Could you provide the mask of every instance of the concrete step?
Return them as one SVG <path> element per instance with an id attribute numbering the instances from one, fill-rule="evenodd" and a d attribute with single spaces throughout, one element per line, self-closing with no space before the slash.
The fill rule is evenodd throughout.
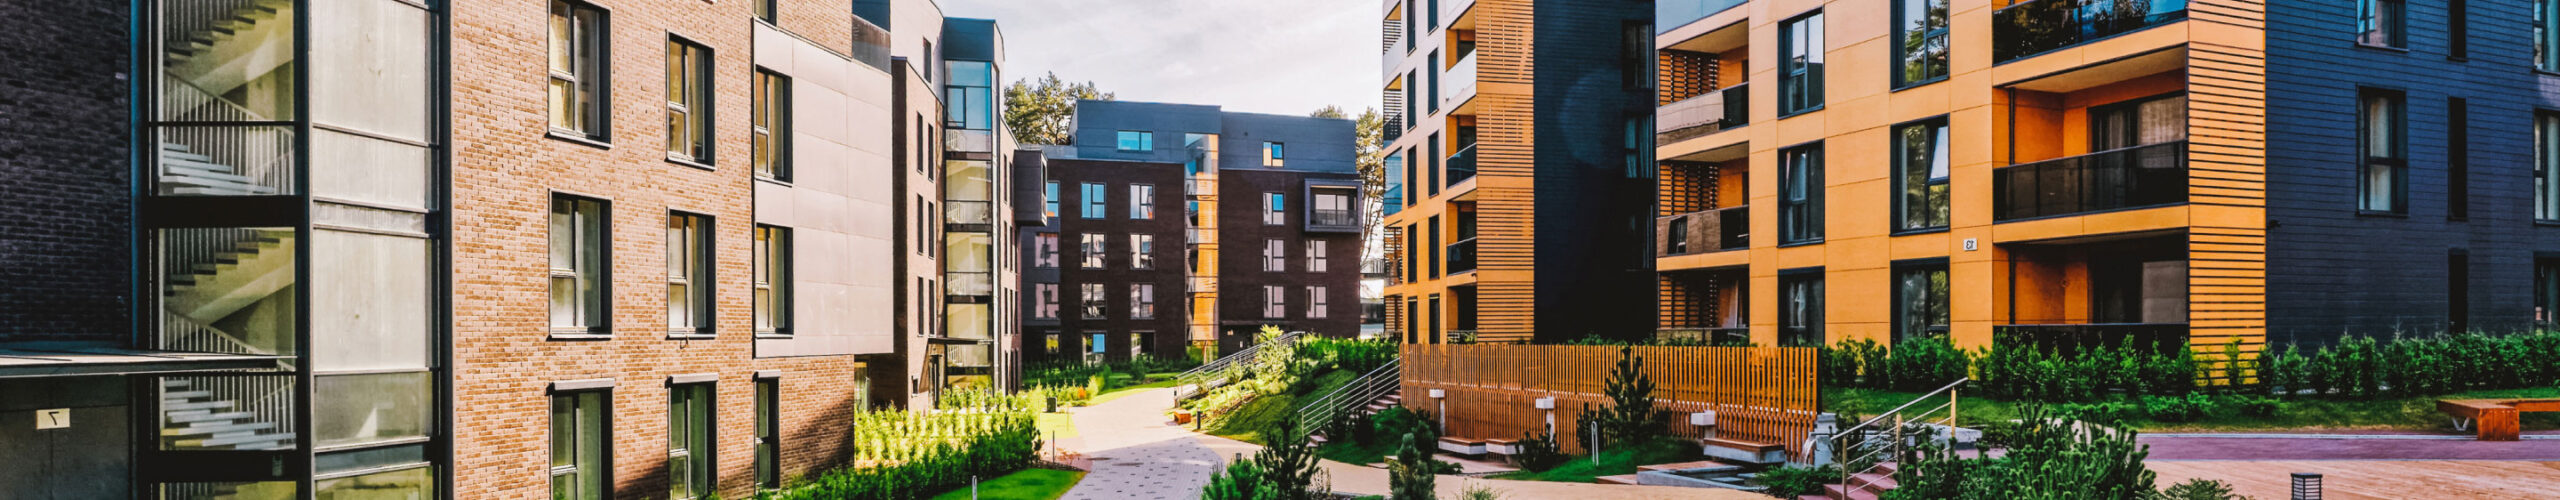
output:
<path id="1" fill-rule="evenodd" d="M 1628 485 L 1640 485 L 1637 474 L 1625 474 L 1623 475 L 1601 476 L 1596 478 L 1596 483 L 1601 484 Z"/>
<path id="2" fill-rule="evenodd" d="M 250 412 L 215 412 L 198 410 L 200 411 L 168 412 L 166 419 L 175 423 L 207 423 L 238 420 L 252 418 L 256 415 Z"/>
<path id="3" fill-rule="evenodd" d="M 240 433 L 271 429 L 276 424 L 265 422 L 250 422 L 248 423 L 226 423 L 215 425 L 193 426 L 162 430 L 162 436 L 167 437 L 242 435 L 248 435 Z"/>
<path id="4" fill-rule="evenodd" d="M 228 409 L 234 407 L 235 403 L 227 401 L 181 402 L 170 403 L 164 401 L 163 411 L 202 410 Z"/>
<path id="5" fill-rule="evenodd" d="M 198 398 L 208 398 L 213 394 L 209 391 L 169 391 L 162 393 L 163 400 L 190 400 Z"/>
<path id="6" fill-rule="evenodd" d="M 1853 474 L 1849 479 L 1850 483 L 1865 489 L 1884 490 L 1889 490 L 1897 488 L 1898 484 L 1891 475 L 1874 473 Z"/>
<path id="7" fill-rule="evenodd" d="M 1825 485 L 1826 498 L 1837 499 L 1862 500 L 1876 500 L 1879 495 L 1871 490 L 1863 489 L 1846 489 L 1841 484 Z"/>

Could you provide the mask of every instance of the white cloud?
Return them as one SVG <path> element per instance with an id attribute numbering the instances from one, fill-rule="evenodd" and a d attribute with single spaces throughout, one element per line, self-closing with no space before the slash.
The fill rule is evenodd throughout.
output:
<path id="1" fill-rule="evenodd" d="M 1006 35 L 1008 80 L 1032 78 L 1051 72 L 1068 81 L 1091 81 L 1120 99 L 1222 105 L 1228 110 L 1299 115 L 1330 104 L 1354 111 L 1377 106 L 1381 88 L 1378 68 L 1382 3 L 1378 0 L 941 0 L 947 16 L 995 19 Z"/>

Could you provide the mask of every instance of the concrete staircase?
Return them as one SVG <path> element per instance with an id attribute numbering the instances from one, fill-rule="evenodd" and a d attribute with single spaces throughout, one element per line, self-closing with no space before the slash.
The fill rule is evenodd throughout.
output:
<path id="1" fill-rule="evenodd" d="M 291 0 L 199 0 L 183 5 L 178 11 L 163 13 L 172 22 L 202 27 L 182 38 L 165 42 L 165 64 L 169 73 L 186 76 L 188 81 L 212 95 L 221 95 L 275 71 L 295 60 Z"/>
<path id="2" fill-rule="evenodd" d="M 1823 494 L 1802 496 L 1797 500 L 1830 500 L 1839 499 L 1862 500 L 1875 500 L 1885 491 L 1899 487 L 1893 476 L 1898 469 L 1895 463 L 1888 462 L 1879 464 L 1865 472 L 1858 473 L 1850 477 L 1847 483 L 1825 485 Z"/>
<path id="3" fill-rule="evenodd" d="M 256 184 L 256 180 L 240 173 L 237 167 L 218 163 L 209 156 L 193 153 L 188 145 L 164 142 L 159 145 L 159 154 L 162 173 L 158 180 L 164 193 L 176 195 L 229 196 L 260 196 L 278 194 L 278 189 Z"/>
<path id="4" fill-rule="evenodd" d="M 165 421 L 161 431 L 162 443 L 170 448 L 233 450 L 287 450 L 294 446 L 295 436 L 273 422 L 257 421 L 256 413 L 242 410 L 239 402 L 217 399 L 212 391 L 193 388 L 194 381 L 178 379 L 163 379 L 161 408 Z"/>
<path id="5" fill-rule="evenodd" d="M 292 284 L 295 278 L 293 271 L 296 251 L 294 231 L 260 229 L 248 238 L 232 243 L 230 249 L 216 254 L 211 262 L 198 263 L 189 268 L 173 270 L 167 280 L 165 306 L 172 312 L 199 324 L 212 325 Z"/>

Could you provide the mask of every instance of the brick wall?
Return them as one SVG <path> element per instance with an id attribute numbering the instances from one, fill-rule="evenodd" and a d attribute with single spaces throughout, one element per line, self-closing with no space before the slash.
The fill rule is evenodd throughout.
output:
<path id="1" fill-rule="evenodd" d="M 748 164 L 752 7 L 746 2 L 618 2 L 611 6 L 611 148 L 545 137 L 544 2 L 461 0 L 452 5 L 454 163 L 453 167 L 455 488 L 456 498 L 528 498 L 546 495 L 549 426 L 547 383 L 564 380 L 613 378 L 613 481 L 618 498 L 666 496 L 667 376 L 717 373 L 717 472 L 724 496 L 748 497 L 753 479 L 753 372 L 780 370 L 785 476 L 804 475 L 844 461 L 850 416 L 862 402 L 860 365 L 850 356 L 758 359 L 751 348 L 749 286 L 753 182 Z M 552 340 L 547 333 L 546 210 L 554 191 L 607 199 L 611 224 L 612 340 Z M 713 49 L 717 161 L 709 170 L 667 162 L 663 157 L 663 45 L 669 32 Z M 714 217 L 717 339 L 669 340 L 665 327 L 663 218 L 673 209 Z M 804 26 L 802 12 L 849 11 L 848 1 L 786 1 L 784 26 Z M 827 34 L 801 32 L 825 43 Z"/>
<path id="2" fill-rule="evenodd" d="M 19 21 L 0 33 L 0 64 L 11 69 L 0 75 L 0 178 L 0 214 L 0 261 L 0 336 L 0 340 L 122 340 L 129 331 L 129 231 L 131 223 L 127 150 L 125 3 L 100 0 L 0 3 L 0 16 Z"/>

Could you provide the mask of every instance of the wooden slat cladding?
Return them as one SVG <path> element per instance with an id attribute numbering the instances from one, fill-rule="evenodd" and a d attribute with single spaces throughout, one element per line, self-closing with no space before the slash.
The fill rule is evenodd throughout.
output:
<path id="1" fill-rule="evenodd" d="M 2254 357 L 2266 340 L 2266 164 L 2266 122 L 2267 70 L 2264 2 L 2252 0 L 2198 0 L 2190 5 L 2191 40 L 2188 85 L 2191 107 L 2189 114 L 2191 205 L 2193 209 L 2189 231 L 2190 341 L 2216 377 L 2224 362 L 2223 347 L 2235 341 L 2240 344 L 2243 360 Z"/>
<path id="2" fill-rule="evenodd" d="M 1536 117 L 1531 86 L 1536 65 L 1532 55 L 1535 43 L 1534 0 L 1478 0 L 1476 34 L 1479 86 L 1474 106 L 1479 140 L 1477 167 L 1478 289 L 1475 303 L 1478 339 L 1487 342 L 1527 341 L 1533 338 L 1536 299 L 1534 162 Z"/>
<path id="3" fill-rule="evenodd" d="M 1403 346 L 1402 404 L 1447 418 L 1446 436 L 1488 439 L 1514 439 L 1547 429 L 1549 412 L 1535 408 L 1535 399 L 1554 396 L 1557 405 L 1552 414 L 1559 445 L 1570 453 L 1582 453 L 1586 432 L 1573 429 L 1586 409 L 1602 410 L 1611 404 L 1605 393 L 1606 382 L 1620 358 L 1619 347 L 1601 346 L 1448 344 Z M 1794 347 L 1680 347 L 1646 346 L 1633 348 L 1633 354 L 1644 360 L 1643 372 L 1654 382 L 1656 407 L 1670 412 L 1665 428 L 1670 434 L 1693 438 L 1706 437 L 1705 430 L 1688 424 L 1688 413 L 1716 411 L 1715 437 L 1785 445 L 1793 456 L 1803 457 L 1802 443 L 1812 430 L 1818 407 L 1814 349 Z M 1445 391 L 1443 401 L 1427 397 L 1432 389 Z"/>

